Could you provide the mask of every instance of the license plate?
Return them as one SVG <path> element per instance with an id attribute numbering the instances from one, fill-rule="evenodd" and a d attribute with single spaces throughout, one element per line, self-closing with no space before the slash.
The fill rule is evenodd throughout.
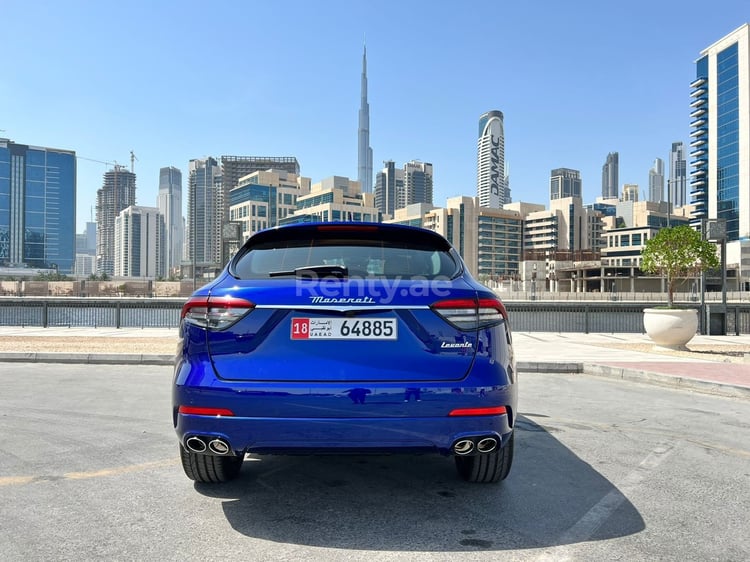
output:
<path id="1" fill-rule="evenodd" d="M 291 340 L 328 339 L 335 340 L 397 340 L 397 322 L 395 318 L 373 319 L 327 318 L 292 318 L 291 327 Z"/>

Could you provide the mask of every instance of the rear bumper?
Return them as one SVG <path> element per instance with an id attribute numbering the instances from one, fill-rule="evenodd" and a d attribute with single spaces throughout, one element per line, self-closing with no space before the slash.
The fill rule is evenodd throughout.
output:
<path id="1" fill-rule="evenodd" d="M 173 424 L 183 446 L 190 437 L 199 437 L 207 442 L 214 437 L 223 439 L 235 454 L 251 453 L 338 452 L 429 452 L 450 454 L 453 446 L 460 439 L 492 436 L 504 444 L 511 434 L 517 412 L 517 383 L 511 366 L 482 360 L 476 361 L 471 375 L 460 381 L 368 382 L 351 383 L 297 382 L 248 382 L 228 381 L 216 377 L 208 361 L 177 361 L 173 388 Z M 213 416 L 178 413 L 179 406 L 228 410 L 233 415 Z M 454 410 L 488 409 L 500 406 L 507 408 L 505 415 L 449 415 Z"/>
<path id="2" fill-rule="evenodd" d="M 177 414 L 176 431 L 183 445 L 189 437 L 220 438 L 228 442 L 234 454 L 252 453 L 261 454 L 374 452 L 378 453 L 395 452 L 432 452 L 446 455 L 451 453 L 453 444 L 460 439 L 493 436 L 504 444 L 510 436 L 512 430 L 508 415 L 467 417 L 409 418 L 299 419 L 267 418 L 217 417 Z"/>

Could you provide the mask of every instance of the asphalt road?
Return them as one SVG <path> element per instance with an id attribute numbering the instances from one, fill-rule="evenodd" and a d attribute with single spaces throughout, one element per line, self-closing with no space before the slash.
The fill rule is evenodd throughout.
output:
<path id="1" fill-rule="evenodd" d="M 9 560 L 431 560 L 750 560 L 747 514 L 750 498 L 750 402 L 580 375 L 522 374 L 516 458 L 510 477 L 500 485 L 469 485 L 457 479 L 451 460 L 436 456 L 268 457 L 246 460 L 239 481 L 219 486 L 195 485 L 182 474 L 170 417 L 170 367 L 0 364 L 0 559 Z"/>

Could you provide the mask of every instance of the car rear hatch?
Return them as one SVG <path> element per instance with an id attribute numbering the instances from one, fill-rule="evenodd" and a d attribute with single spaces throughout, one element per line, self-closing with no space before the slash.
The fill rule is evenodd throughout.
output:
<path id="1" fill-rule="evenodd" d="M 471 367 L 476 348 L 476 331 L 464 331 L 449 323 L 434 306 L 446 300 L 433 296 L 409 296 L 409 288 L 418 288 L 418 281 L 400 282 L 392 299 L 370 296 L 374 294 L 386 295 L 395 288 L 374 280 L 365 294 L 352 295 L 352 282 L 344 281 L 328 287 L 326 295 L 306 294 L 305 285 L 284 280 L 269 287 L 256 282 L 251 287 L 240 285 L 212 293 L 213 302 L 241 299 L 253 303 L 252 311 L 228 329 L 208 332 L 208 349 L 218 377 L 230 380 L 303 382 L 312 380 L 346 382 L 384 381 L 436 381 L 461 380 Z M 465 287 L 451 289 L 451 298 L 475 302 L 475 290 Z"/>
<path id="2" fill-rule="evenodd" d="M 419 229 L 409 231 L 378 225 L 313 225 L 266 231 L 251 238 L 230 264 L 228 278 L 212 287 L 207 304 L 219 319 L 224 306 L 232 318 L 206 330 L 208 350 L 217 375 L 226 380 L 292 382 L 381 382 L 460 381 L 472 366 L 477 347 L 477 318 L 479 311 L 476 290 L 462 278 L 463 265 L 448 243 L 439 235 Z"/>

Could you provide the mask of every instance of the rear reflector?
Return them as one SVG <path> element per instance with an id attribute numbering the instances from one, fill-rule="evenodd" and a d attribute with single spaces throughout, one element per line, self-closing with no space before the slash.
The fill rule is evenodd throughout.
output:
<path id="1" fill-rule="evenodd" d="M 183 306 L 181 316 L 186 322 L 205 328 L 218 330 L 226 328 L 234 324 L 252 310 L 255 305 L 251 302 L 244 299 L 229 296 L 219 297 L 201 297 L 191 297 Z"/>
<path id="2" fill-rule="evenodd" d="M 497 407 L 479 408 L 473 408 L 455 409 L 450 412 L 448 416 L 478 416 L 501 415 L 507 414 L 506 407 L 502 406 Z"/>
<path id="3" fill-rule="evenodd" d="M 234 414 L 231 410 L 223 408 L 212 408 L 188 406 L 180 405 L 178 411 L 181 414 L 213 416 L 234 416 Z"/>

